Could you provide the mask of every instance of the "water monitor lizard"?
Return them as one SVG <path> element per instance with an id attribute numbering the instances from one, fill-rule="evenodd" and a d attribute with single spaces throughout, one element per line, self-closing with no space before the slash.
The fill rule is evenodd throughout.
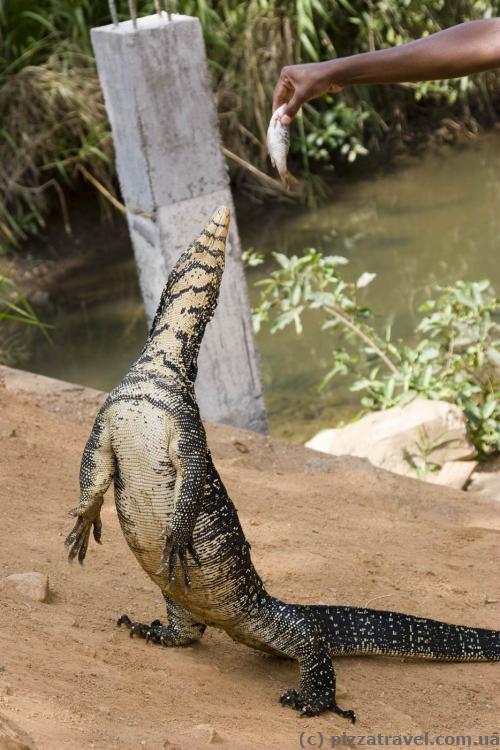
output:
<path id="1" fill-rule="evenodd" d="M 132 633 L 165 646 L 184 646 L 200 639 L 207 625 L 223 629 L 235 640 L 259 649 L 297 659 L 300 671 L 300 688 L 285 691 L 280 700 L 307 715 L 316 715 L 328 709 L 354 721 L 354 711 L 341 709 L 336 702 L 333 656 L 344 654 L 380 654 L 450 660 L 500 660 L 500 632 L 455 625 L 394 612 L 338 606 L 310 606 L 286 603 L 270 595 L 252 564 L 250 551 L 235 508 L 212 461 L 194 393 L 198 353 L 205 328 L 216 307 L 224 265 L 229 209 L 219 208 L 195 242 L 181 256 L 168 279 L 144 350 L 119 385 L 111 392 L 99 412 L 84 451 L 80 471 L 81 501 L 72 513 L 78 521 L 66 540 L 70 559 L 84 560 L 91 531 L 99 543 L 101 535 L 100 510 L 105 492 L 113 479 L 118 517 L 128 545 L 147 574 L 159 586 L 166 601 L 168 622 L 139 623 L 122 614 L 117 623 L 127 625 Z"/>

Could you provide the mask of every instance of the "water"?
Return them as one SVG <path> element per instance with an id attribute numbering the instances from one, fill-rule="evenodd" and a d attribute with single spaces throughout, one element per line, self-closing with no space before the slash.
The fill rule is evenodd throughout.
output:
<path id="1" fill-rule="evenodd" d="M 344 255 L 351 262 L 341 270 L 352 280 L 366 270 L 378 274 L 365 293 L 365 301 L 393 325 L 395 333 L 407 338 L 415 326 L 417 306 L 430 295 L 434 284 L 488 278 L 500 290 L 499 238 L 500 234 L 500 134 L 493 133 L 463 148 L 402 161 L 395 167 L 359 181 L 339 180 L 330 203 L 316 210 L 299 210 L 295 207 L 248 208 L 238 214 L 243 247 L 253 247 L 269 256 L 271 252 L 300 253 L 304 247 L 314 247 L 327 253 Z M 108 390 L 120 379 L 144 342 L 145 324 L 132 256 L 110 255 L 107 264 L 91 265 L 70 281 L 75 291 L 70 305 L 67 295 L 49 321 L 55 324 L 52 347 L 38 337 L 26 369 Z M 320 429 L 352 416 L 357 410 L 357 398 L 342 381 L 320 395 L 316 389 L 330 361 L 331 339 L 319 331 L 318 320 L 310 319 L 299 338 L 291 328 L 272 337 L 266 329 L 258 336 L 272 433 L 300 442 Z M 269 262 L 249 272 L 249 284 L 266 274 L 271 266 Z M 257 301 L 258 291 L 251 287 L 252 299 Z M 96 296 L 96 289 L 102 289 L 104 293 Z"/>

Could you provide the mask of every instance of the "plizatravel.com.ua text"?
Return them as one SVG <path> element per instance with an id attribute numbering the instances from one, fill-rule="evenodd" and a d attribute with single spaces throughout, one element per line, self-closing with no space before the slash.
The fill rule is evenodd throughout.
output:
<path id="1" fill-rule="evenodd" d="M 346 733 L 339 735 L 327 735 L 321 732 L 312 732 L 304 731 L 299 734 L 299 744 L 301 748 L 311 748 L 324 749 L 344 747 L 361 747 L 365 746 L 378 747 L 490 747 L 500 747 L 500 734 L 482 735 L 468 735 L 436 734 L 428 732 L 416 735 L 409 734 L 391 735 L 378 734 L 374 735 L 350 735 Z"/>

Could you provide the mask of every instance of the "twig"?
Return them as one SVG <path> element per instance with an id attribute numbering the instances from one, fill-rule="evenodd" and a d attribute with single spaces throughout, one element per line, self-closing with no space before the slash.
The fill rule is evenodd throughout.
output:
<path id="1" fill-rule="evenodd" d="M 390 597 L 394 595 L 391 592 L 390 594 L 382 595 L 377 596 L 372 598 L 365 603 L 364 607 L 368 607 L 369 604 L 377 600 Z"/>
<path id="2" fill-rule="evenodd" d="M 254 166 L 228 149 L 224 147 L 223 150 L 224 155 L 251 173 L 259 179 L 267 184 L 280 191 L 285 192 L 281 182 L 271 177 Z"/>
<path id="3" fill-rule="evenodd" d="M 82 165 L 78 165 L 78 169 L 87 180 L 120 212 L 125 216 L 127 213 L 126 207 L 107 190 L 104 185 L 100 182 Z"/>
<path id="4" fill-rule="evenodd" d="M 31 186 L 27 186 L 11 181 L 10 182 L 18 192 L 40 193 L 46 190 L 47 188 L 52 187 L 56 190 L 60 203 L 64 226 L 66 233 L 71 236 L 72 234 L 72 230 L 66 201 L 63 190 L 55 178 L 52 178 L 41 185 L 35 187 Z"/>
<path id="5" fill-rule="evenodd" d="M 329 306 L 325 306 L 325 310 L 340 320 L 357 335 L 368 344 L 370 348 L 374 350 L 380 358 L 386 365 L 393 374 L 397 374 L 398 372 L 397 368 L 375 342 L 348 318 L 342 313 L 335 308 Z"/>

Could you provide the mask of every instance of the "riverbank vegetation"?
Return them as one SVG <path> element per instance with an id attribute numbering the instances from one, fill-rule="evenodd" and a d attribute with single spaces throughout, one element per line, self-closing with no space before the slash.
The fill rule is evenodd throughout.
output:
<path id="1" fill-rule="evenodd" d="M 349 261 L 341 256 L 326 256 L 311 248 L 298 257 L 274 253 L 277 266 L 268 277 L 257 283 L 262 289 L 259 304 L 253 313 L 257 331 L 262 324 L 271 324 L 273 334 L 293 324 L 298 335 L 302 334 L 302 317 L 310 311 L 316 311 L 322 318 L 321 328 L 331 340 L 331 363 L 320 385 L 323 389 L 338 376 L 348 377 L 351 391 L 360 392 L 360 407 L 365 411 L 376 411 L 407 403 L 417 397 L 451 402 L 461 408 L 466 418 L 469 434 L 481 458 L 500 452 L 500 302 L 489 281 L 467 282 L 459 281 L 453 285 L 437 288 L 433 297 L 420 306 L 421 319 L 409 341 L 394 340 L 391 329 L 363 301 L 363 289 L 374 281 L 375 274 L 364 272 L 355 283 L 346 281 L 339 269 Z M 259 258 L 252 256 L 247 262 L 257 263 Z"/>
<path id="2" fill-rule="evenodd" d="M 103 197 L 116 194 L 112 144 L 91 50 L 89 28 L 109 22 L 107 0 L 48 0 L 42 8 L 32 0 L 4 0 L 0 7 L 0 249 L 20 248 L 25 239 L 43 229 L 49 210 L 57 205 L 67 225 L 66 193 L 82 179 L 91 183 Z M 225 147 L 244 160 L 266 170 L 265 137 L 273 88 L 282 66 L 291 62 L 314 61 L 398 44 L 465 20 L 500 15 L 500 0 L 465 0 L 452 4 L 439 0 L 340 0 L 326 3 L 312 0 L 176 0 L 176 10 L 198 16 L 203 27 Z M 310 196 L 317 184 L 317 172 L 340 162 L 352 162 L 369 153 L 375 160 L 430 139 L 449 139 L 459 131 L 473 132 L 495 122 L 500 80 L 496 72 L 455 81 L 382 87 L 357 87 L 307 105 L 293 132 L 293 156 L 300 164 Z M 234 173 L 236 184 L 248 188 L 258 199 L 262 189 L 242 170 Z M 137 2 L 140 15 L 155 11 L 153 1 Z M 128 0 L 118 0 L 120 18 L 128 17 Z"/>
<path id="3" fill-rule="evenodd" d="M 41 321 L 27 298 L 15 283 L 9 278 L 0 273 L 0 322 L 1 326 L 0 345 L 0 364 L 19 364 L 26 353 L 26 337 L 20 334 L 18 328 L 19 324 L 27 325 L 38 329 L 47 336 L 47 325 Z"/>

